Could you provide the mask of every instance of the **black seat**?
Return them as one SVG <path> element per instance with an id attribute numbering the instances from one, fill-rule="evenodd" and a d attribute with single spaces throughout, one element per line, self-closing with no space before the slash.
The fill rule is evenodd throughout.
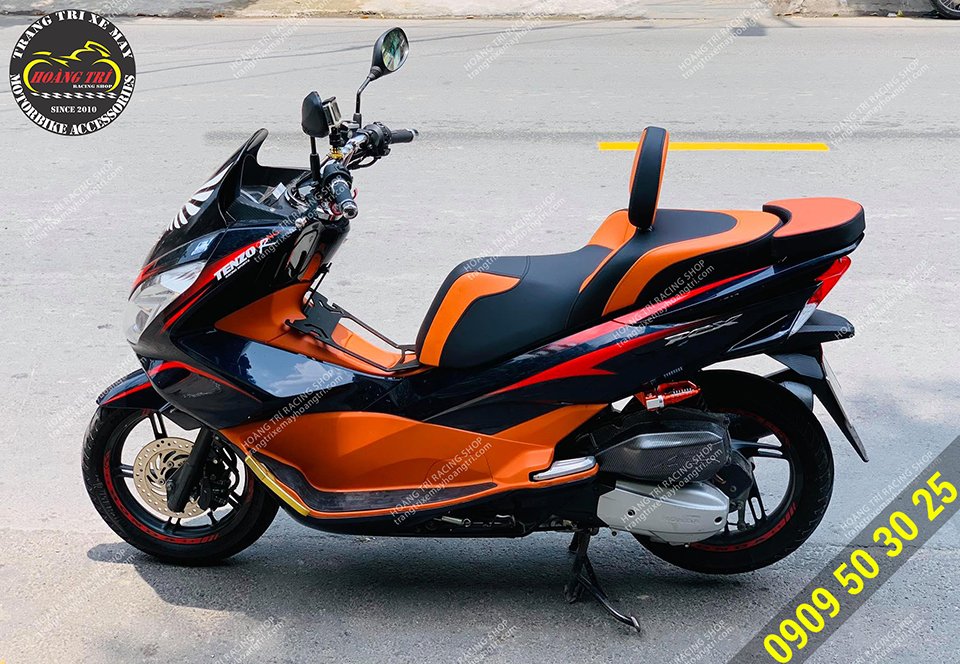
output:
<path id="1" fill-rule="evenodd" d="M 423 364 L 453 367 L 470 367 L 509 355 L 516 350 L 550 338 L 566 328 L 580 285 L 609 253 L 606 247 L 588 245 L 575 252 L 543 256 L 492 257 L 465 261 L 452 271 L 441 286 L 421 326 L 416 344 L 419 361 Z M 470 281 L 479 281 L 478 274 L 482 277 L 500 276 L 503 290 L 489 292 L 478 284 L 474 286 Z M 437 315 L 457 316 L 452 325 L 436 324 Z M 452 293 L 457 284 L 465 286 L 469 293 Z M 477 264 L 489 266 L 483 274 L 474 271 Z M 441 308 L 454 308 L 442 313 Z"/>
<path id="2" fill-rule="evenodd" d="M 640 232 L 627 221 L 626 210 L 612 214 L 587 246 L 576 251 L 557 255 L 478 258 L 463 262 L 448 275 L 428 311 L 417 338 L 418 358 L 425 365 L 465 368 L 505 358 L 649 302 L 676 294 L 678 281 L 704 279 L 700 285 L 770 264 L 770 237 L 780 222 L 774 215 L 761 212 L 731 213 L 662 209 L 657 212 L 658 231 Z M 603 246 L 604 232 L 615 226 L 629 226 L 629 239 L 620 246 Z"/>
<path id="3" fill-rule="evenodd" d="M 441 286 L 421 326 L 416 345 L 420 364 L 464 369 L 505 358 L 586 327 L 617 314 L 672 295 L 672 286 L 709 266 L 704 283 L 770 264 L 770 236 L 781 223 L 777 215 L 761 212 L 715 212 L 656 209 L 669 135 L 664 130 L 652 127 L 645 130 L 635 157 L 630 187 L 630 208 L 611 214 L 586 246 L 574 252 L 542 256 L 487 257 L 466 261 L 452 271 Z"/>

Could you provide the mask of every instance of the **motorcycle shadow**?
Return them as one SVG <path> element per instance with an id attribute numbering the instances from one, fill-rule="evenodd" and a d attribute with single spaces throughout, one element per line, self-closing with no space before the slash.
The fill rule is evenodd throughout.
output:
<path id="1" fill-rule="evenodd" d="M 573 611 L 563 598 L 563 588 L 570 577 L 573 556 L 567 552 L 570 535 L 538 534 L 521 540 L 497 539 L 453 540 L 351 537 L 301 531 L 285 518 L 273 526 L 260 542 L 238 556 L 210 567 L 182 567 L 164 564 L 121 543 L 100 544 L 90 549 L 87 556 L 96 561 L 131 565 L 164 602 L 176 606 L 246 613 L 252 618 L 309 619 L 315 622 L 325 614 L 338 621 L 362 616 L 393 623 L 474 620 L 479 609 L 526 619 L 532 614 L 572 626 L 587 613 L 600 619 L 603 611 L 584 598 Z M 591 552 L 595 567 L 615 604 L 643 616 L 656 610 L 663 597 L 681 595 L 693 603 L 733 601 L 743 593 L 743 585 L 764 585 L 762 576 L 714 577 L 678 570 L 646 553 L 631 536 L 597 537 Z"/>

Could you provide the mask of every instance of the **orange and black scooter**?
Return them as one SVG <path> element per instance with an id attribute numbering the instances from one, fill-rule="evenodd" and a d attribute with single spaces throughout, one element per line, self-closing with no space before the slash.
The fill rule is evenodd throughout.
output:
<path id="1" fill-rule="evenodd" d="M 418 134 L 362 122 L 358 104 L 353 120 L 341 120 L 335 99 L 313 93 L 304 99 L 302 125 L 312 146 L 309 169 L 266 168 L 256 160 L 267 131 L 259 130 L 194 193 L 162 235 L 132 287 L 125 330 L 142 367 L 102 393 L 84 444 L 83 473 L 93 503 L 107 523 L 130 544 L 163 560 L 196 565 L 230 556 L 250 545 L 267 529 L 280 505 L 303 524 L 333 532 L 434 537 L 518 537 L 545 530 L 573 533 L 574 575 L 566 591 L 571 602 L 587 589 L 621 620 L 637 625 L 608 604 L 586 557 L 590 537 L 602 527 L 629 532 L 658 557 L 690 570 L 711 573 L 745 572 L 774 563 L 800 546 L 823 517 L 833 488 L 833 459 L 826 435 L 811 410 L 816 396 L 864 460 L 865 450 L 845 414 L 821 344 L 853 336 L 852 324 L 817 307 L 848 267 L 864 231 L 863 209 L 853 201 L 825 198 L 774 201 L 758 212 L 657 209 L 668 139 L 666 130 L 646 128 L 637 149 L 626 209 L 612 213 L 581 249 L 551 255 L 487 257 L 462 263 L 441 284 L 414 344 L 397 345 L 322 296 L 320 286 L 358 210 L 352 194 L 355 169 L 372 165 Z M 400 67 L 409 49 L 403 30 L 393 29 L 379 38 L 367 83 Z M 786 368 L 767 377 L 705 367 L 724 360 L 762 354 L 778 359 Z M 317 138 L 330 141 L 326 156 L 317 154 Z"/>

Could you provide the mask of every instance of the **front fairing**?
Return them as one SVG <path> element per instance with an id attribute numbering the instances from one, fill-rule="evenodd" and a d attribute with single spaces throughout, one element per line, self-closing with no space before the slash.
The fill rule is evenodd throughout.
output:
<path id="1" fill-rule="evenodd" d="M 217 317 L 290 282 L 289 271 L 283 269 L 289 251 L 283 251 L 285 242 L 297 234 L 304 224 L 298 210 L 290 206 L 282 196 L 271 198 L 269 204 L 262 203 L 263 194 L 296 180 L 304 170 L 266 167 L 257 163 L 257 154 L 267 135 L 266 130 L 260 129 L 195 191 L 169 224 L 152 250 L 133 285 L 132 296 L 155 275 L 162 275 L 187 263 L 202 265 L 202 271 L 191 287 L 168 305 L 132 344 L 137 354 L 160 356 L 168 349 L 170 336 L 187 327 L 211 326 Z M 218 298 L 207 297 L 217 289 Z"/>
<path id="2" fill-rule="evenodd" d="M 284 189 L 308 173 L 305 169 L 265 167 L 257 162 L 257 153 L 268 133 L 261 129 L 224 163 L 190 199 L 161 236 L 134 285 L 133 296 L 151 286 L 152 276 L 162 284 L 181 273 L 195 275 L 195 280 L 169 300 L 154 299 L 165 304 L 149 309 L 157 314 L 141 327 L 137 337 L 128 336 L 149 380 L 164 399 L 208 425 L 220 428 L 240 421 L 261 409 L 263 400 L 271 398 L 252 377 L 248 354 L 241 352 L 251 342 L 240 335 L 223 332 L 217 327 L 227 316 L 237 315 L 232 324 L 245 320 L 243 310 L 280 292 L 305 295 L 310 285 L 329 268 L 330 261 L 349 230 L 349 222 L 304 217 L 302 210 L 291 205 Z M 143 300 L 132 299 L 127 309 L 134 311 Z M 210 347 L 217 349 L 214 357 L 198 349 Z M 257 324 L 255 307 L 250 309 L 251 325 Z"/>
<path id="3" fill-rule="evenodd" d="M 193 193 L 171 221 L 148 256 L 144 267 L 149 268 L 153 264 L 176 265 L 176 260 L 168 259 L 168 255 L 181 249 L 198 238 L 218 234 L 225 229 L 271 220 L 283 220 L 296 211 L 285 207 L 273 207 L 258 205 L 252 199 L 244 202 L 254 210 L 235 210 L 235 203 L 240 201 L 241 183 L 245 180 L 268 182 L 273 179 L 277 183 L 297 177 L 302 171 L 295 169 L 264 168 L 257 163 L 258 152 L 268 134 L 264 128 L 256 132 L 232 155 Z M 180 259 L 175 254 L 172 259 Z"/>

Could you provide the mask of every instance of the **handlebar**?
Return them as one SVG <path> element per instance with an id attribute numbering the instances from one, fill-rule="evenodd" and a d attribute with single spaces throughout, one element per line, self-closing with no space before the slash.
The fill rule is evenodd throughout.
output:
<path id="1" fill-rule="evenodd" d="M 334 202 L 339 210 L 345 218 L 352 219 L 356 217 L 358 213 L 358 208 L 352 194 L 351 185 L 343 177 L 338 175 L 333 177 L 328 184 Z"/>
<path id="2" fill-rule="evenodd" d="M 332 201 L 341 214 L 347 219 L 354 219 L 358 213 L 358 208 L 352 194 L 352 177 L 348 170 L 354 161 L 372 155 L 376 160 L 389 153 L 389 145 L 396 143 L 410 143 L 420 134 L 414 129 L 404 129 L 392 130 L 379 123 L 374 123 L 357 130 L 344 144 L 339 157 L 335 159 L 328 156 L 321 163 L 321 175 L 319 184 L 326 186 L 330 193 Z"/>
<path id="3" fill-rule="evenodd" d="M 413 129 L 399 129 L 397 130 L 392 130 L 390 134 L 390 143 L 407 143 L 411 142 L 419 135 L 417 130 Z"/>

